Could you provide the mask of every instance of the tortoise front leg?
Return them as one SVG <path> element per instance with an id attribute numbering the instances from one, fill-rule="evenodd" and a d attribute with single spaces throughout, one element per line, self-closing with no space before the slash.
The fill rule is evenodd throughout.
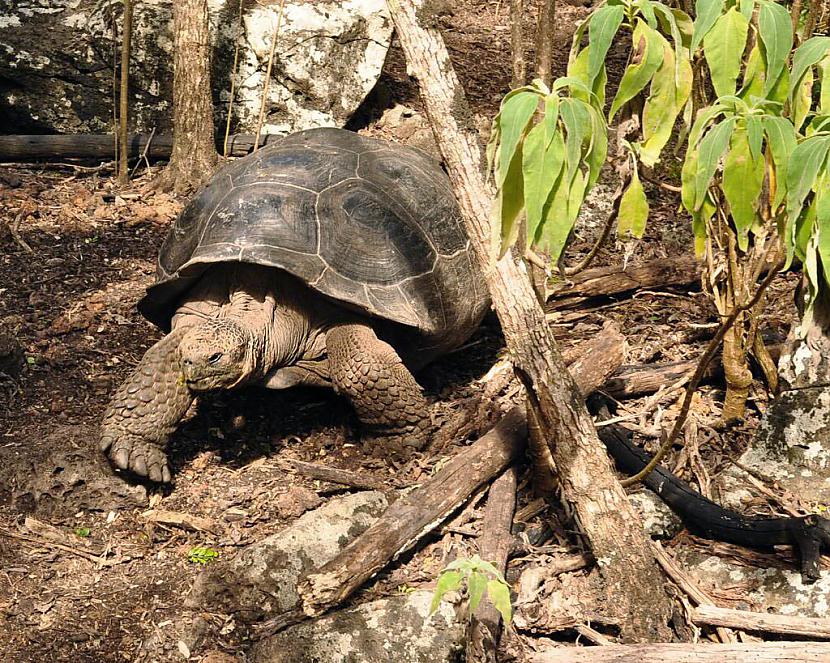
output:
<path id="1" fill-rule="evenodd" d="M 135 371 L 120 387 L 110 402 L 103 419 L 100 447 L 117 467 L 156 482 L 169 482 L 172 478 L 164 450 L 169 436 L 186 412 L 194 398 L 184 382 L 179 365 L 177 348 L 184 329 L 178 328 L 159 341 L 147 351 Z"/>
<path id="2" fill-rule="evenodd" d="M 326 346 L 332 383 L 337 391 L 349 398 L 370 438 L 395 451 L 403 452 L 407 449 L 421 449 L 428 441 L 432 428 L 428 406 L 420 387 L 393 348 L 378 338 L 373 330 L 366 325 L 350 324 L 335 327 L 326 334 Z"/>

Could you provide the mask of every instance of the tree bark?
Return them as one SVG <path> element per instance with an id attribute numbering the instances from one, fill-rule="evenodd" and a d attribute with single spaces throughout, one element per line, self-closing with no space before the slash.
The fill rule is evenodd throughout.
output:
<path id="1" fill-rule="evenodd" d="M 389 0 L 388 4 L 410 70 L 418 80 L 425 107 L 459 202 L 468 234 L 489 288 L 515 370 L 522 379 L 550 446 L 562 491 L 601 566 L 610 602 L 617 608 L 624 638 L 636 640 L 666 640 L 669 636 L 666 624 L 672 607 L 643 531 L 612 469 L 574 380 L 567 371 L 547 327 L 544 314 L 534 292 L 523 264 L 514 260 L 510 253 L 496 262 L 492 250 L 497 232 L 489 220 L 494 191 L 485 180 L 482 151 L 467 102 L 439 33 L 418 19 L 423 7 L 421 0 Z"/>
<path id="2" fill-rule="evenodd" d="M 524 11 L 524 0 L 510 0 L 510 9 L 511 48 L 512 60 L 512 71 L 511 88 L 515 89 L 525 84 L 526 74 L 526 63 L 524 51 L 524 43 L 522 23 Z"/>
<path id="3" fill-rule="evenodd" d="M 173 145 L 170 162 L 160 177 L 159 184 L 161 188 L 184 192 L 198 187 L 212 174 L 218 159 L 214 139 L 213 109 L 211 95 L 209 22 L 207 0 L 178 0 L 173 4 L 174 24 Z"/>
<path id="4" fill-rule="evenodd" d="M 540 5 L 536 39 L 536 75 L 549 87 L 552 81 L 554 39 L 555 33 L 555 0 L 540 0 Z"/>
<path id="5" fill-rule="evenodd" d="M 129 179 L 128 170 L 128 152 L 124 147 L 127 143 L 129 123 L 129 66 L 131 45 L 133 5 L 132 0 L 123 0 L 123 15 L 119 104 L 118 177 L 119 185 L 127 185 Z"/>

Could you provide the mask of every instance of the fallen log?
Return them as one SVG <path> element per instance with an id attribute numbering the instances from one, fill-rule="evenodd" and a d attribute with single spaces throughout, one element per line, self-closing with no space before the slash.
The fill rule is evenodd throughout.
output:
<path id="1" fill-rule="evenodd" d="M 757 631 L 801 636 L 820 639 L 830 639 L 830 619 L 756 612 L 724 608 L 712 605 L 703 604 L 693 609 L 692 620 L 696 625 L 711 625 L 751 631 Z"/>
<path id="2" fill-rule="evenodd" d="M 113 160 L 115 139 L 112 134 L 78 134 L 56 135 L 46 134 L 42 135 L 0 135 L 0 162 L 57 161 L 68 159 L 80 159 Z M 172 135 L 130 134 L 127 144 L 130 157 L 137 157 L 142 155 L 149 141 L 146 156 L 151 159 L 169 159 L 172 149 Z M 244 156 L 252 151 L 255 139 L 254 134 L 239 134 L 230 136 L 228 144 L 228 156 Z M 261 135 L 260 146 L 281 138 L 279 135 Z M 217 145 L 217 151 L 222 146 Z"/>
<path id="3" fill-rule="evenodd" d="M 408 549 L 436 527 L 480 486 L 490 480 L 515 460 L 523 450 L 526 436 L 526 424 L 523 406 L 512 409 L 490 432 L 450 460 L 439 472 L 423 483 L 421 487 L 395 501 L 375 523 L 336 557 L 317 571 L 308 575 L 298 588 L 304 614 L 316 617 L 346 599 L 354 591 L 395 557 Z"/>
<path id="4" fill-rule="evenodd" d="M 668 661 L 675 663 L 754 663 L 824 661 L 830 660 L 830 643 L 800 642 L 780 642 L 718 644 L 667 644 L 615 645 L 588 647 L 563 647 L 542 652 L 531 653 L 528 658 L 529 663 L 629 663 L 634 660 L 640 663 L 664 663 Z"/>
<path id="5" fill-rule="evenodd" d="M 373 525 L 329 562 L 300 583 L 298 590 L 305 615 L 316 616 L 339 604 L 390 561 L 411 547 L 436 527 L 480 486 L 491 480 L 518 458 L 525 448 L 527 428 L 524 405 L 515 407 L 490 431 L 469 447 L 455 456 L 438 472 L 413 491 L 395 501 Z M 604 372 L 596 372 L 589 362 L 577 362 L 573 368 L 574 379 L 587 394 L 601 385 L 590 380 L 604 380 Z M 608 358 L 595 355 L 598 361 L 605 362 Z M 267 623 L 262 626 L 264 632 L 270 630 Z M 584 344 L 591 347 L 591 339 Z"/>
<path id="6" fill-rule="evenodd" d="M 694 257 L 685 255 L 673 258 L 666 258 L 622 266 L 618 265 L 588 269 L 572 277 L 568 283 L 555 285 L 553 293 L 547 302 L 546 310 L 550 311 L 577 307 L 592 298 L 618 295 L 642 289 L 652 289 L 687 285 L 697 283 L 700 278 L 700 265 Z"/>
<path id="7" fill-rule="evenodd" d="M 513 541 L 511 532 L 516 501 L 517 472 L 514 466 L 505 472 L 490 487 L 487 502 L 484 510 L 482 532 L 478 540 L 480 557 L 492 563 L 503 575 L 506 569 L 507 561 Z M 496 652 L 498 646 L 501 616 L 490 601 L 483 601 L 470 619 L 467 629 L 466 663 L 497 663 Z"/>
<path id="8" fill-rule="evenodd" d="M 691 377 L 697 367 L 698 359 L 685 361 L 669 362 L 654 364 L 639 364 L 620 367 L 603 385 L 603 391 L 617 400 L 632 398 L 654 393 L 662 387 L 674 384 L 685 377 Z M 718 378 L 724 374 L 720 356 L 710 362 L 704 374 L 703 381 L 710 381 Z M 781 350 L 781 345 L 774 345 L 767 348 L 772 360 L 777 361 Z"/>

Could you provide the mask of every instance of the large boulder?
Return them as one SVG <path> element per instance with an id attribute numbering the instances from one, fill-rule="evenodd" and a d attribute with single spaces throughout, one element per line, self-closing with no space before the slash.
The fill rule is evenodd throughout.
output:
<path id="1" fill-rule="evenodd" d="M 0 2 L 0 123 L 4 133 L 111 132 L 113 112 L 113 62 L 121 39 L 112 32 L 121 27 L 120 3 L 91 0 L 30 0 L 18 3 Z M 380 76 L 393 29 L 384 0 L 287 0 L 283 12 L 269 87 L 264 132 L 283 133 L 318 126 L 343 126 Z M 144 0 L 135 6 L 130 98 L 134 130 L 170 133 L 172 97 L 172 0 Z M 270 48 L 278 18 L 279 0 L 244 3 L 232 127 L 236 132 L 253 132 L 257 121 Z M 213 42 L 213 86 L 217 125 L 225 126 L 236 39 L 240 31 L 237 0 L 209 0 Z"/>
<path id="2" fill-rule="evenodd" d="M 456 620 L 453 608 L 444 602 L 432 617 L 429 612 L 432 595 L 431 591 L 417 591 L 410 594 L 393 596 L 335 612 L 313 621 L 298 624 L 256 643 L 251 653 L 253 663 L 451 663 L 459 660 L 463 646 L 464 632 L 463 624 Z"/>

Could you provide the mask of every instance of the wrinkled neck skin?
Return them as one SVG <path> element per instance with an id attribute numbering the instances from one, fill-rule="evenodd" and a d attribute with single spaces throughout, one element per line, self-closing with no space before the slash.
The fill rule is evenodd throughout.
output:
<path id="1" fill-rule="evenodd" d="M 252 265 L 238 264 L 218 266 L 210 270 L 182 301 L 173 321 L 173 327 L 203 323 L 205 318 L 220 318 L 235 322 L 246 338 L 242 372 L 240 378 L 228 388 L 259 381 L 279 367 L 295 364 L 300 359 L 318 359 L 324 353 L 324 334 L 327 319 L 332 317 L 319 297 L 313 297 L 307 287 L 296 279 L 276 269 Z"/>

